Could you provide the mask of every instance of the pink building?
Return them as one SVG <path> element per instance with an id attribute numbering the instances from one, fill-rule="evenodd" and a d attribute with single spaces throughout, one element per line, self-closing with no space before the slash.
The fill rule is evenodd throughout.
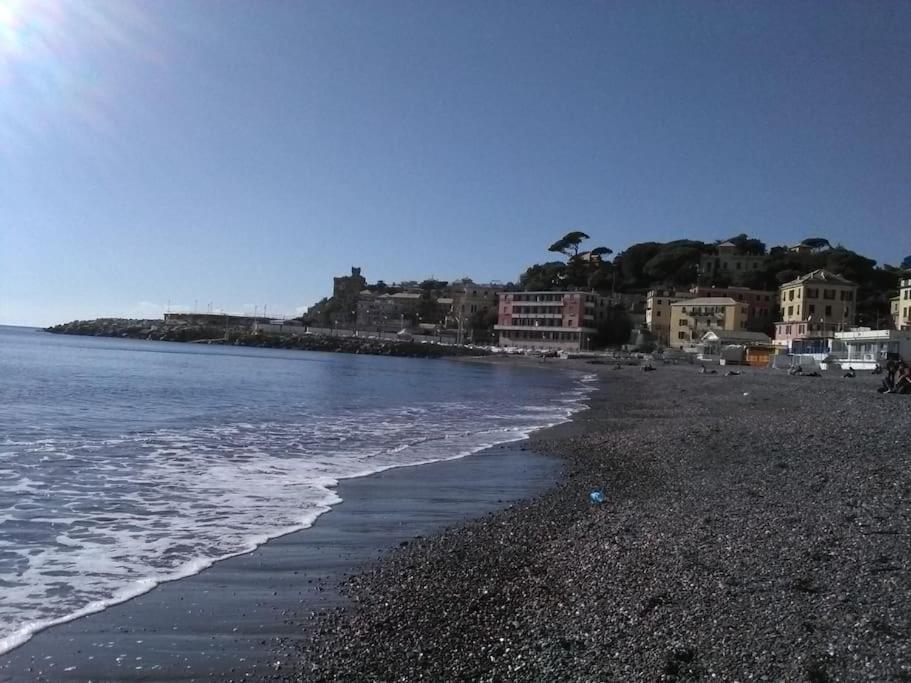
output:
<path id="1" fill-rule="evenodd" d="M 597 331 L 598 322 L 603 318 L 607 307 L 607 299 L 596 294 L 582 291 L 554 292 L 511 292 L 499 294 L 498 323 L 494 328 L 499 334 L 499 346 L 549 349 L 580 350 L 591 348 L 591 342 Z"/>

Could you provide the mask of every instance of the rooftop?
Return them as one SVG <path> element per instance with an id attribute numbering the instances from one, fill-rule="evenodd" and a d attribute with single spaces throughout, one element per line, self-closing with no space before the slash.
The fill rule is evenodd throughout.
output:
<path id="1" fill-rule="evenodd" d="M 810 283 L 819 283 L 846 286 L 854 286 L 854 283 L 841 276 L 824 269 L 817 269 L 801 276 L 789 282 L 783 284 L 781 287 L 786 287 Z"/>
<path id="2" fill-rule="evenodd" d="M 698 298 L 685 299 L 672 304 L 672 306 L 709 305 L 717 306 L 720 305 L 736 305 L 740 303 L 729 297 L 702 297 Z"/>
<path id="3" fill-rule="evenodd" d="M 764 333 L 741 330 L 732 330 L 730 331 L 718 329 L 710 329 L 703 337 L 703 341 L 708 337 L 723 342 L 742 342 L 765 343 L 771 343 L 771 338 Z"/>

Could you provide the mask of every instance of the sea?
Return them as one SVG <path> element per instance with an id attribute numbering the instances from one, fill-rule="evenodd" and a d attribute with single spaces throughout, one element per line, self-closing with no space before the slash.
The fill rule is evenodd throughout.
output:
<path id="1" fill-rule="evenodd" d="M 462 457 L 502 443 L 525 439 L 532 431 L 564 422 L 584 407 L 594 385 L 592 376 L 505 365 L 57 335 L 32 328 L 0 326 L 0 654 L 11 650 L 42 629 L 98 611 L 148 591 L 160 583 L 198 573 L 219 560 L 251 551 L 271 538 L 309 527 L 323 513 L 342 501 L 334 490 L 338 481 L 388 469 Z"/>

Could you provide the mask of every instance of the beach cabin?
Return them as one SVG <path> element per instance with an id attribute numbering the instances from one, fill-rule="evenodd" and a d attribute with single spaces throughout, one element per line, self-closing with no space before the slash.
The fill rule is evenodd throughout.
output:
<path id="1" fill-rule="evenodd" d="M 731 346 L 741 347 L 739 352 L 740 362 L 745 362 L 747 350 L 754 346 L 769 347 L 772 343 L 771 337 L 761 332 L 755 332 L 743 330 L 733 330 L 711 329 L 701 337 L 704 356 L 716 356 L 722 359 L 726 357 L 722 350 L 726 347 Z M 734 354 L 726 354 L 732 357 L 729 362 L 734 362 Z"/>
<path id="2" fill-rule="evenodd" d="M 867 328 L 859 328 L 846 332 L 836 332 L 833 340 L 832 359 L 843 367 L 851 367 L 857 370 L 871 370 L 878 364 L 883 365 L 891 359 L 911 360 L 911 330 L 874 330 Z"/>

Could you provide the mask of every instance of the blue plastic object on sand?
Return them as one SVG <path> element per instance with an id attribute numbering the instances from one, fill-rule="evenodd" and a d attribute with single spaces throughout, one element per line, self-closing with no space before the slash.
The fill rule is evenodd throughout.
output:
<path id="1" fill-rule="evenodd" d="M 599 490 L 595 490 L 589 494 L 589 498 L 592 503 L 601 504 L 607 499 L 603 491 Z"/>

